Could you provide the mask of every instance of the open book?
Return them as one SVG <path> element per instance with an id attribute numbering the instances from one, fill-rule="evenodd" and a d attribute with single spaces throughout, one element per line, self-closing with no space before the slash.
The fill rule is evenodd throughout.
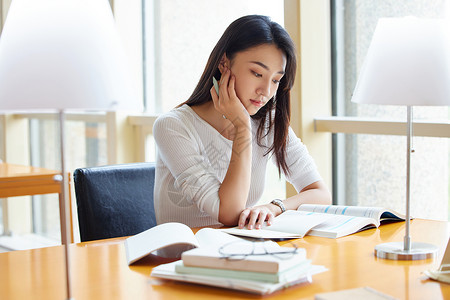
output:
<path id="1" fill-rule="evenodd" d="M 337 238 L 355 233 L 364 230 L 377 227 L 386 222 L 403 221 L 405 216 L 393 211 L 384 208 L 376 207 L 343 206 L 331 205 L 322 205 L 304 204 L 299 207 L 297 211 L 288 211 L 276 217 L 271 226 L 264 225 L 262 229 L 258 230 L 252 230 L 235 228 L 221 229 L 223 231 L 234 235 L 259 238 L 281 239 L 294 238 L 301 238 L 307 235 L 317 236 L 331 238 Z"/>
<path id="2" fill-rule="evenodd" d="M 181 254 L 185 251 L 199 247 L 219 247 L 224 243 L 234 242 L 241 239 L 210 228 L 204 228 L 198 231 L 195 235 L 187 225 L 175 222 L 171 222 L 158 225 L 136 235 L 130 237 L 125 240 L 125 247 L 127 259 L 129 265 L 146 256 L 152 254 L 164 257 L 175 258 L 181 258 Z"/>
<path id="3" fill-rule="evenodd" d="M 125 242 L 126 258 L 129 265 L 150 254 L 166 257 L 175 258 L 181 258 L 182 254 L 189 252 L 188 258 L 192 261 L 191 265 L 195 265 L 196 261 L 200 260 L 203 267 L 215 267 L 219 263 L 232 269 L 238 268 L 234 264 L 248 267 L 255 266 L 255 271 L 259 271 L 266 268 L 283 268 L 294 262 L 287 259 L 275 259 L 271 257 L 257 256 L 238 262 L 221 259 L 218 250 L 222 245 L 237 243 L 244 246 L 253 247 L 253 242 L 222 232 L 218 229 L 206 228 L 200 229 L 195 235 L 189 227 L 181 223 L 174 222 L 161 224 L 126 239 Z M 270 250 L 275 251 L 285 248 L 272 241 L 264 241 L 264 248 Z M 298 258 L 295 262 L 306 258 L 306 254 L 304 249 L 297 249 L 297 255 L 293 259 Z"/>

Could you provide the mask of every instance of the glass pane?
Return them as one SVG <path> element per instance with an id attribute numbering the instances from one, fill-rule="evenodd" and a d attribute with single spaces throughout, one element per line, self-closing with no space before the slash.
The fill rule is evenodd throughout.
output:
<path id="1" fill-rule="evenodd" d="M 3 142 L 5 138 L 3 134 L 4 132 L 3 120 L 3 116 L 1 114 L 0 117 L 0 139 L 1 143 L 0 150 L 0 164 L 3 160 L 4 156 L 4 147 Z M 0 199 L 0 235 L 3 234 L 4 234 L 3 221 L 3 201 L 4 200 Z"/>
<path id="2" fill-rule="evenodd" d="M 393 17 L 414 16 L 424 18 L 449 18 L 449 0 L 382 0 L 378 1 L 358 0 L 345 1 L 335 1 L 335 41 L 334 46 L 336 55 L 335 68 L 335 114 L 406 121 L 406 107 L 354 104 L 350 100 L 361 67 L 378 20 L 383 17 Z M 337 164 L 339 174 L 345 174 L 345 178 L 339 178 L 336 188 L 340 190 L 339 195 L 346 198 L 339 201 L 357 205 L 385 206 L 396 209 L 400 212 L 405 212 L 406 166 L 406 136 L 338 135 L 337 139 L 343 152 Z M 449 146 L 448 139 L 415 137 L 413 141 L 415 151 L 411 159 L 411 212 L 414 217 L 441 219 L 448 219 L 449 185 Z M 448 120 L 450 116 L 448 107 L 414 107 L 414 120 Z"/>
<path id="3" fill-rule="evenodd" d="M 401 213 L 405 213 L 406 185 L 406 137 L 397 136 L 367 135 L 350 135 L 352 142 L 356 143 L 357 147 L 346 146 L 351 152 L 347 152 L 347 173 L 346 193 L 348 197 L 348 204 L 366 206 L 381 206 L 393 209 Z M 414 151 L 411 157 L 411 216 L 446 220 L 448 216 L 449 170 L 449 146 L 448 139 L 442 138 L 414 137 Z"/>
<path id="4" fill-rule="evenodd" d="M 65 134 L 65 162 L 67 172 L 73 172 L 76 168 L 103 165 L 107 164 L 106 139 L 106 127 L 104 123 L 88 123 L 81 121 L 66 121 Z M 30 138 L 32 142 L 32 150 L 31 159 L 32 165 L 57 170 L 61 170 L 60 155 L 59 124 L 57 120 L 31 120 L 30 127 Z M 52 239 L 60 240 L 60 228 L 58 195 L 54 194 L 33 197 L 33 232 Z M 77 224 L 77 219 L 76 211 L 73 211 L 74 224 Z M 77 199 L 72 198 L 72 204 Z"/>
<path id="5" fill-rule="evenodd" d="M 2 144 L 1 143 L 0 150 L 0 162 L 4 160 L 5 155 L 4 151 L 5 151 L 3 143 L 4 139 L 5 141 L 4 130 L 5 130 L 3 122 L 4 116 L 5 115 L 0 115 L 0 140 Z"/>

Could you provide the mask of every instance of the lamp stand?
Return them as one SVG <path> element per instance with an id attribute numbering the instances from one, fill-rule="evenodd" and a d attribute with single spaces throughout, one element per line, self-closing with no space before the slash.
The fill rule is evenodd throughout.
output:
<path id="1" fill-rule="evenodd" d="M 75 298 L 71 297 L 70 270 L 69 247 L 71 234 L 70 231 L 71 225 L 68 217 L 70 213 L 70 209 L 69 205 L 66 200 L 68 192 L 67 188 L 68 186 L 68 181 L 67 174 L 65 166 L 65 147 L 64 149 L 65 141 L 65 132 L 64 111 L 62 108 L 59 112 L 60 138 L 60 150 L 61 159 L 62 179 L 61 183 L 62 185 L 61 189 L 60 206 L 60 214 L 62 214 L 61 233 L 62 239 L 62 243 L 65 251 L 64 255 L 65 263 L 66 294 L 66 299 L 70 300 Z"/>
<path id="2" fill-rule="evenodd" d="M 407 162 L 406 171 L 406 215 L 405 234 L 403 243 L 401 242 L 397 242 L 385 243 L 375 246 L 375 255 L 380 258 L 395 260 L 418 260 L 434 258 L 437 253 L 438 248 L 434 245 L 420 242 L 411 242 L 410 233 L 410 172 L 410 166 L 411 152 L 413 152 L 411 145 L 412 131 L 413 130 L 412 123 L 412 114 L 413 116 L 412 106 L 407 106 L 407 157 L 406 164 Z"/>

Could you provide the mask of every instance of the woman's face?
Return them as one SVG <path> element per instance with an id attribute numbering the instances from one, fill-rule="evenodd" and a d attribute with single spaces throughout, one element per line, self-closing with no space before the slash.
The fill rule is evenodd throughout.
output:
<path id="1" fill-rule="evenodd" d="M 274 45 L 266 44 L 257 46 L 241 52 L 238 52 L 231 61 L 231 72 L 236 78 L 235 86 L 236 94 L 250 115 L 256 114 L 260 108 L 264 106 L 275 94 L 278 88 L 279 83 L 285 72 L 286 62 L 286 58 L 283 52 Z"/>

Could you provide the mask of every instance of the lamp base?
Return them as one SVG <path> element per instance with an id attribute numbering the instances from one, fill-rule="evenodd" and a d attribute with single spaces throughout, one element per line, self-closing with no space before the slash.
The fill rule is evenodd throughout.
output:
<path id="1" fill-rule="evenodd" d="M 435 245 L 425 243 L 417 242 L 411 242 L 411 250 L 404 250 L 404 242 L 392 242 L 390 243 L 385 243 L 375 246 L 375 255 L 379 258 L 395 260 L 421 260 L 433 258 L 436 256 L 438 249 Z"/>

